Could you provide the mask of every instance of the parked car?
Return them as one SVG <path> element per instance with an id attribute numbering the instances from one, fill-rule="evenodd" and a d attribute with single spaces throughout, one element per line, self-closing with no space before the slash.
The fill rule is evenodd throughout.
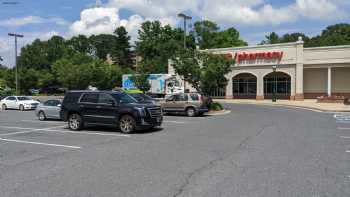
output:
<path id="1" fill-rule="evenodd" d="M 203 115 L 204 113 L 209 111 L 208 108 L 208 103 L 209 98 L 197 93 L 182 93 L 180 94 L 176 94 L 169 97 L 161 104 L 162 106 L 163 111 L 167 113 L 186 113 L 186 115 L 190 117 Z"/>
<path id="2" fill-rule="evenodd" d="M 0 104 L 2 108 L 2 110 L 13 109 L 18 109 L 22 111 L 27 110 L 32 110 L 36 108 L 39 104 L 41 102 L 39 102 L 28 97 L 22 96 L 7 96 L 9 97 L 5 97 L 2 101 L 1 99 Z"/>
<path id="3" fill-rule="evenodd" d="M 39 104 L 35 111 L 35 113 L 39 120 L 43 121 L 47 119 L 60 119 L 61 102 L 62 101 L 57 99 L 55 100 L 49 100 L 43 103 Z"/>
<path id="4" fill-rule="evenodd" d="M 72 130 L 81 130 L 86 125 L 107 125 L 119 127 L 120 131 L 124 133 L 130 133 L 140 129 L 146 129 L 153 128 L 157 126 L 161 126 L 163 119 L 161 108 L 162 107 L 148 103 L 140 103 L 135 99 L 126 93 L 115 91 L 71 91 L 66 94 L 62 103 L 60 115 L 61 119 L 68 122 L 68 127 Z"/>

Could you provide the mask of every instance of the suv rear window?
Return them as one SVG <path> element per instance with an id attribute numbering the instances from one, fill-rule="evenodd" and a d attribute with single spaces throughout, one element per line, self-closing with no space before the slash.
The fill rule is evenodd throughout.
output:
<path id="1" fill-rule="evenodd" d="M 190 94 L 191 99 L 194 101 L 199 101 L 199 95 L 197 94 Z"/>
<path id="2" fill-rule="evenodd" d="M 97 103 L 98 99 L 98 94 L 96 93 L 87 93 L 83 95 L 80 101 L 82 103 Z"/>

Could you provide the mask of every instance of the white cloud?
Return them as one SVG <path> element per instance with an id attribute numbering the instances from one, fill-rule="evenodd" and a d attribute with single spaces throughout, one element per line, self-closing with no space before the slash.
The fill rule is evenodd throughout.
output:
<path id="1" fill-rule="evenodd" d="M 277 25 L 296 21 L 301 19 L 324 20 L 330 20 L 333 18 L 346 17 L 345 12 L 341 9 L 341 5 L 345 5 L 347 0 L 297 0 L 285 6 L 277 7 L 270 4 L 265 0 L 186 0 L 182 1 L 166 0 L 110 0 L 104 7 L 94 8 L 89 8 L 82 11 L 80 19 L 71 25 L 70 29 L 71 35 L 83 34 L 88 35 L 104 33 L 111 33 L 119 26 L 125 26 L 134 41 L 137 37 L 137 31 L 144 20 L 159 20 L 164 24 L 168 24 L 175 26 L 179 20 L 176 15 L 181 12 L 185 12 L 198 17 L 215 21 L 221 25 L 228 26 L 244 25 L 248 26 Z M 121 19 L 119 14 L 121 10 L 128 10 L 135 14 L 126 19 Z"/>
<path id="2" fill-rule="evenodd" d="M 27 17 L 19 18 L 11 18 L 6 20 L 0 21 L 0 26 L 9 27 L 17 27 L 26 25 L 31 24 L 36 24 L 43 23 L 43 18 L 36 16 L 25 16 Z"/>
<path id="3" fill-rule="evenodd" d="M 213 20 L 217 22 L 232 26 L 233 25 L 240 24 L 252 26 L 270 24 L 274 25 L 283 23 L 296 21 L 301 18 L 318 19 L 330 19 L 334 18 L 345 17 L 345 12 L 341 10 L 341 5 L 345 4 L 348 0 L 296 0 L 288 5 L 280 7 L 275 7 L 264 0 L 196 0 L 180 1 L 182 2 L 171 0 L 110 0 L 108 6 L 114 7 L 118 9 L 126 9 L 134 12 L 146 18 L 161 19 L 159 20 L 166 18 L 176 20 L 177 13 L 187 11 L 198 17 Z"/>
<path id="4" fill-rule="evenodd" d="M 13 18 L 2 20 L 0 22 L 0 26 L 3 27 L 19 27 L 27 25 L 36 24 L 53 23 L 62 26 L 67 25 L 68 23 L 67 21 L 60 17 L 55 17 L 45 18 L 38 16 L 27 16 L 25 17 L 17 18 Z"/>

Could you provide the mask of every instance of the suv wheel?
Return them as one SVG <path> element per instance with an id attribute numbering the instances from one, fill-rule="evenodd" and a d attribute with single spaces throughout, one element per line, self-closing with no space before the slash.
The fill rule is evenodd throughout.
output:
<path id="1" fill-rule="evenodd" d="M 186 112 L 187 116 L 192 117 L 196 116 L 196 112 L 194 108 L 192 107 L 190 107 L 186 109 Z"/>
<path id="2" fill-rule="evenodd" d="M 7 108 L 6 104 L 3 104 L 2 106 L 2 110 L 7 110 Z"/>
<path id="3" fill-rule="evenodd" d="M 134 131 L 135 129 L 135 124 L 136 126 L 135 119 L 129 115 L 125 115 L 123 116 L 122 116 L 119 122 L 119 127 L 121 132 L 124 133 L 130 133 Z"/>
<path id="4" fill-rule="evenodd" d="M 83 126 L 83 121 L 80 115 L 75 113 L 73 114 L 71 114 L 68 119 L 68 125 L 69 129 L 74 130 L 74 131 L 81 130 Z"/>
<path id="5" fill-rule="evenodd" d="M 41 121 L 42 121 L 46 120 L 46 116 L 44 112 L 42 111 L 40 111 L 38 115 L 38 119 Z"/>
<path id="6" fill-rule="evenodd" d="M 19 109 L 20 111 L 24 111 L 24 105 L 20 104 L 22 105 L 19 105 Z"/>

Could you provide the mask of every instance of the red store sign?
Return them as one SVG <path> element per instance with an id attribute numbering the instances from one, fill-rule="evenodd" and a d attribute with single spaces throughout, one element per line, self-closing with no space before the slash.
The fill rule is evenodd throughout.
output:
<path id="1" fill-rule="evenodd" d="M 252 53 L 248 53 L 242 52 L 244 53 L 236 53 L 235 55 L 235 59 L 237 63 L 241 63 L 243 61 L 247 60 L 249 61 L 261 59 L 271 60 L 272 59 L 281 60 L 283 56 L 283 52 L 262 52 Z M 230 53 L 231 57 L 233 56 Z"/>

